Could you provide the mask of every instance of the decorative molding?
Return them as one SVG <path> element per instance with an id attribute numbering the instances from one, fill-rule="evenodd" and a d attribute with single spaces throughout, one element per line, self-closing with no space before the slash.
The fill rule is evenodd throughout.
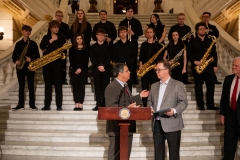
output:
<path id="1" fill-rule="evenodd" d="M 50 15 L 45 15 L 44 18 L 48 21 L 50 21 L 54 18 Z"/>

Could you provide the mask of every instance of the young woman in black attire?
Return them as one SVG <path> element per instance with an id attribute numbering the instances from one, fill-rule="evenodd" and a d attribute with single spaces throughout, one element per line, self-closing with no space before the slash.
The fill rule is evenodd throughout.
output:
<path id="1" fill-rule="evenodd" d="M 139 68 L 140 70 L 143 69 L 143 65 L 159 51 L 160 51 L 161 48 L 162 50 L 161 52 L 150 65 L 155 64 L 160 60 L 162 60 L 164 52 L 163 45 L 160 44 L 159 41 L 155 39 L 155 29 L 151 27 L 148 27 L 146 30 L 146 35 L 147 41 L 146 41 L 141 44 L 139 60 Z M 142 89 L 145 90 L 149 90 L 150 85 L 158 81 L 159 81 L 154 69 L 153 69 L 148 72 L 141 78 L 142 84 Z M 142 98 L 143 104 L 145 107 L 147 103 L 147 98 Z"/>
<path id="2" fill-rule="evenodd" d="M 182 54 L 179 59 L 178 62 L 181 64 L 175 67 L 171 70 L 172 75 L 171 76 L 172 78 L 183 82 L 183 74 L 186 73 L 186 65 L 187 61 L 186 54 L 186 49 L 185 45 L 181 39 L 180 39 L 178 31 L 173 31 L 168 45 L 165 51 L 165 53 L 163 59 L 165 60 L 169 60 L 170 64 L 172 65 L 173 62 L 171 61 L 183 48 Z"/>
<path id="3" fill-rule="evenodd" d="M 74 101 L 75 102 L 75 106 L 74 110 L 76 111 L 83 110 L 83 105 L 85 94 L 85 81 L 87 76 L 88 68 L 88 62 L 89 56 L 88 49 L 84 41 L 83 36 L 83 35 L 79 33 L 74 37 L 73 41 L 73 45 L 71 49 L 69 50 L 70 68 L 70 72 L 72 85 Z"/>
<path id="4" fill-rule="evenodd" d="M 164 26 L 161 22 L 158 14 L 152 14 L 150 20 L 150 24 L 147 25 L 147 28 L 150 27 L 154 28 L 156 33 L 155 34 L 155 38 L 159 40 L 158 41 L 159 43 L 163 43 L 164 45 L 164 40 L 166 36 L 166 31 L 165 24 Z"/>

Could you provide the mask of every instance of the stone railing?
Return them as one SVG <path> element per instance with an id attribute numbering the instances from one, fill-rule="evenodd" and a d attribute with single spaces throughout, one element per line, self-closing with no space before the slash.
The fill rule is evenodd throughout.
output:
<path id="1" fill-rule="evenodd" d="M 209 22 L 214 25 L 218 28 L 218 29 L 220 33 L 216 46 L 217 47 L 218 59 L 218 66 L 222 69 L 224 74 L 230 74 L 232 73 L 231 69 L 232 63 L 232 61 L 236 56 L 240 56 L 240 44 L 234 39 L 217 24 L 214 22 Z M 196 23 L 197 23 L 200 21 L 199 17 L 196 13 L 190 1 L 188 0 L 183 0 L 184 2 L 186 18 L 186 20 L 188 24 L 192 29 L 192 31 L 195 31 L 194 27 Z"/>
<path id="2" fill-rule="evenodd" d="M 2 53 L 0 55 L 0 96 L 2 99 L 1 95 L 2 95 L 7 92 L 10 88 L 17 84 L 16 68 L 12 61 L 12 53 L 14 49 L 16 42 L 12 45 L 12 46 Z M 48 23 L 45 21 L 38 21 L 34 26 L 32 30 L 32 33 L 30 37 L 33 40 L 38 44 L 39 44 L 43 36 L 44 35 L 46 34 L 48 27 Z M 21 38 L 18 40 L 17 41 L 21 40 Z"/>

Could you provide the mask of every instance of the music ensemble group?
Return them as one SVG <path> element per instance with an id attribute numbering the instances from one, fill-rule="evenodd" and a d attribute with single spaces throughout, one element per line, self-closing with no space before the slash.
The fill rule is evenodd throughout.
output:
<path id="1" fill-rule="evenodd" d="M 79 111 L 83 110 L 83 106 L 85 94 L 85 86 L 88 75 L 88 67 L 89 57 L 92 64 L 92 74 L 94 81 L 96 105 L 92 110 L 98 110 L 98 106 L 107 106 L 111 107 L 116 106 L 139 107 L 140 102 L 145 107 L 152 107 L 152 112 L 170 108 L 163 116 L 154 116 L 152 121 L 153 123 L 153 133 L 155 156 L 155 160 L 163 160 L 165 157 L 165 140 L 167 139 L 169 150 L 169 160 L 180 160 L 179 151 L 180 147 L 181 131 L 184 127 L 181 113 L 186 109 L 188 105 L 186 91 L 184 84 L 189 84 L 187 73 L 187 62 L 190 61 L 195 84 L 195 92 L 197 105 L 197 109 L 204 110 L 203 91 L 202 85 L 205 82 L 207 90 L 206 97 L 206 105 L 208 110 L 218 110 L 219 108 L 214 106 L 214 86 L 219 83 L 216 78 L 215 72 L 217 71 L 217 55 L 215 43 L 219 35 L 217 28 L 213 25 L 209 24 L 211 14 L 205 11 L 202 16 L 203 22 L 196 23 L 195 30 L 195 37 L 191 31 L 190 27 L 184 24 L 185 16 L 182 12 L 177 17 L 178 24 L 172 26 L 168 34 L 169 44 L 166 46 L 164 42 L 166 35 L 166 27 L 162 23 L 158 14 L 152 14 L 150 18 L 150 22 L 143 31 L 140 21 L 133 17 L 134 12 L 132 7 L 127 7 L 126 12 L 126 18 L 120 22 L 117 32 L 113 23 L 107 20 L 107 12 L 103 10 L 99 12 L 100 22 L 94 25 L 93 29 L 87 19 L 84 11 L 80 9 L 77 12 L 76 17 L 70 29 L 68 25 L 62 21 L 63 15 L 62 11 L 57 10 L 55 15 L 56 19 L 49 22 L 49 32 L 43 37 L 39 46 L 43 54 L 41 58 L 38 49 L 38 45 L 33 41 L 29 39 L 32 30 L 30 26 L 24 25 L 22 28 L 22 33 L 23 39 L 17 42 L 12 56 L 13 61 L 16 65 L 19 85 L 19 98 L 18 105 L 12 110 L 24 109 L 24 99 L 25 77 L 26 75 L 29 92 L 29 105 L 31 109 L 38 109 L 35 105 L 34 78 L 35 70 L 42 67 L 45 86 L 44 101 L 44 106 L 41 110 L 50 110 L 52 98 L 52 85 L 55 85 L 56 102 L 57 110 L 62 111 L 62 85 L 66 84 L 66 57 L 67 49 L 69 49 L 70 71 L 71 82 L 73 93 L 73 97 L 75 104 L 74 110 Z M 238 138 L 240 134 L 239 124 L 240 124 L 237 107 L 237 101 L 239 89 L 238 84 L 238 77 L 234 75 L 240 76 L 240 59 L 236 58 L 233 63 L 233 75 L 227 77 L 224 82 L 223 88 L 223 92 L 220 105 L 221 121 L 225 125 L 224 144 L 224 159 L 229 160 L 234 159 Z M 119 127 L 117 121 L 107 121 L 106 127 L 106 131 L 109 136 L 109 141 L 108 160 L 119 160 Z M 142 92 L 138 95 L 132 96 L 132 84 L 137 84 L 137 76 L 141 77 Z M 130 157 L 133 135 L 136 130 L 136 122 L 132 120 L 129 130 L 129 157 Z M 138 38 L 144 33 L 147 40 L 141 44 L 139 59 L 138 59 Z M 112 70 L 114 78 L 109 85 Z M 91 37 L 96 43 L 90 46 Z M 118 34 L 120 40 L 113 44 Z M 69 38 L 73 44 L 65 43 Z M 123 98 L 122 93 L 126 91 L 127 96 Z M 235 109 L 231 107 L 235 105 Z"/>

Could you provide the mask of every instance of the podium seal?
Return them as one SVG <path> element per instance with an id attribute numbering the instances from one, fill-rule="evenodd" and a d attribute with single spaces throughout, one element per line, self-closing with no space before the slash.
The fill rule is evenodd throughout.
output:
<path id="1" fill-rule="evenodd" d="M 121 119 L 125 120 L 129 118 L 131 114 L 130 110 L 127 108 L 123 108 L 119 111 L 119 115 Z"/>

